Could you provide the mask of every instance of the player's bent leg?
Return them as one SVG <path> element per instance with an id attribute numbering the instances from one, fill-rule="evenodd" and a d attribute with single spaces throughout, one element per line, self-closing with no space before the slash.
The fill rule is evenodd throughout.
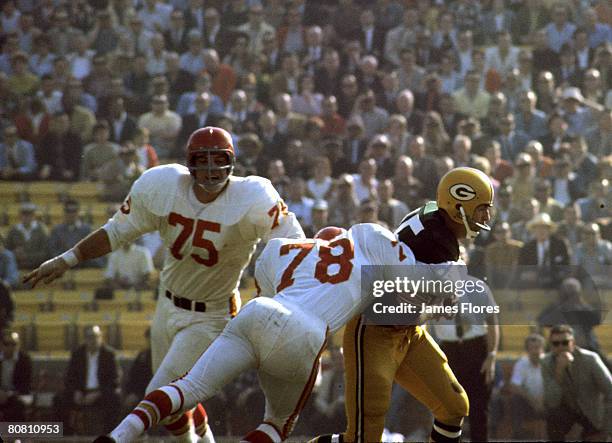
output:
<path id="1" fill-rule="evenodd" d="M 232 332 L 229 326 L 198 360 L 190 372 L 181 378 L 148 394 L 110 435 L 120 443 L 132 441 L 149 428 L 174 416 L 181 420 L 185 412 L 195 407 L 199 401 L 203 401 L 213 396 L 224 386 L 244 371 L 255 366 L 256 362 L 253 350 L 248 341 Z"/>
<path id="2" fill-rule="evenodd" d="M 178 378 L 187 372 L 218 335 L 226 322 L 220 314 L 217 318 L 208 315 L 205 321 L 188 324 L 176 332 L 169 347 L 165 350 L 165 355 L 149 384 L 146 391 L 149 392 Z M 187 415 L 175 417 L 164 425 L 169 432 L 180 439 L 182 430 L 186 434 L 194 433 L 194 424 L 195 415 Z M 209 428 L 206 424 L 203 429 L 209 441 L 215 441 Z M 173 321 L 180 324 L 182 313 L 173 312 L 175 317 L 179 317 L 177 321 L 173 316 Z M 190 424 L 186 429 L 183 425 L 185 420 Z"/>
<path id="3" fill-rule="evenodd" d="M 345 403 L 347 423 L 347 429 L 344 435 L 344 442 L 365 442 L 380 441 L 384 430 L 385 417 L 389 407 L 391 395 L 391 390 L 398 364 L 404 351 L 402 347 L 403 333 L 393 328 L 364 324 L 360 316 L 356 316 L 347 324 L 344 335 L 343 342 L 345 369 Z"/>
<path id="4" fill-rule="evenodd" d="M 461 435 L 461 427 L 463 420 L 469 413 L 469 403 L 467 395 L 457 380 L 447 362 L 445 355 L 427 332 L 419 327 L 415 327 L 414 332 L 411 337 L 408 353 L 399 368 L 396 377 L 397 382 L 431 410 L 435 418 L 430 438 L 434 442 L 458 442 Z"/>
<path id="5" fill-rule="evenodd" d="M 327 340 L 327 325 L 319 319 L 303 312 L 296 308 L 292 308 L 291 315 L 292 319 L 277 331 L 271 332 L 271 337 L 278 337 L 269 348 L 263 343 L 258 348 L 261 357 L 258 375 L 261 387 L 266 399 L 264 421 L 255 431 L 264 432 L 275 442 L 283 441 L 291 434 L 298 417 L 305 405 L 315 383 L 322 353 L 325 348 Z M 284 315 L 281 311 L 277 323 L 282 324 Z M 259 432 L 250 437 L 259 435 Z"/>

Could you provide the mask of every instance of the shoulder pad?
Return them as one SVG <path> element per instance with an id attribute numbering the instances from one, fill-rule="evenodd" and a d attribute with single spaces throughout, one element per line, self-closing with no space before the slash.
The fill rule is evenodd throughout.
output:
<path id="1" fill-rule="evenodd" d="M 235 182 L 245 189 L 247 194 L 245 197 L 252 202 L 264 202 L 268 201 L 272 204 L 276 203 L 279 197 L 278 193 L 269 179 L 258 176 L 250 176 L 241 178 L 241 182 Z"/>
<path id="2" fill-rule="evenodd" d="M 417 260 L 426 263 L 439 263 L 451 261 L 456 261 L 459 257 L 459 245 L 455 236 L 446 225 L 440 210 L 435 202 L 430 202 L 418 210 L 413 211 L 407 218 L 412 217 L 418 217 L 420 222 L 420 228 L 418 232 L 414 232 L 408 227 L 399 232 L 398 236 L 403 243 L 410 247 Z"/>
<path id="3" fill-rule="evenodd" d="M 255 176 L 243 177 L 229 176 L 230 183 L 227 189 L 210 205 L 208 209 L 210 216 L 224 221 L 225 224 L 232 225 L 238 222 L 252 210 L 260 210 L 266 213 L 270 208 L 276 204 L 279 198 L 278 194 L 269 180 L 261 177 Z"/>
<path id="4" fill-rule="evenodd" d="M 142 204 L 153 213 L 159 216 L 165 216 L 170 210 L 174 201 L 173 197 L 182 186 L 188 186 L 191 180 L 191 176 L 187 168 L 178 164 L 168 164 L 154 167 L 145 171 L 133 185 L 129 195 L 133 200 L 137 199 Z"/>

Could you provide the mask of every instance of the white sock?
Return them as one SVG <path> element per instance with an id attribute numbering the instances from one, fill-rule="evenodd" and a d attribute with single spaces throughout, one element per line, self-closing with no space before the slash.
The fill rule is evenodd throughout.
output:
<path id="1" fill-rule="evenodd" d="M 204 435 L 200 437 L 199 442 L 200 443 L 215 443 L 215 441 L 213 433 L 209 425 L 207 423 L 206 427 L 206 431 Z"/>
<path id="2" fill-rule="evenodd" d="M 117 443 L 128 443 L 134 441 L 138 437 L 144 432 L 144 425 L 142 421 L 135 415 L 130 413 L 127 417 L 125 417 L 121 423 L 111 432 L 110 436 L 115 439 Z"/>

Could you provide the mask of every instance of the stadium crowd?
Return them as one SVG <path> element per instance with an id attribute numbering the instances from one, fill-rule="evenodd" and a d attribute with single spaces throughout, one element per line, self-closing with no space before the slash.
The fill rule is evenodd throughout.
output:
<path id="1" fill-rule="evenodd" d="M 163 163 L 183 162 L 187 138 L 197 128 L 213 124 L 231 132 L 236 150 L 235 175 L 258 175 L 269 178 L 310 237 L 327 224 L 346 227 L 359 222 L 375 222 L 394 229 L 405 214 L 433 198 L 439 178 L 455 166 L 469 166 L 482 170 L 492 179 L 496 193 L 493 228 L 465 246 L 471 272 L 497 289 L 519 281 L 526 287 L 557 288 L 563 277 L 562 265 L 573 265 L 585 271 L 574 276 L 609 288 L 612 257 L 612 9 L 607 1 L 477 0 L 267 0 L 1 0 L 0 21 L 0 181 L 101 182 L 103 201 L 120 203 L 142 171 Z M 18 223 L 6 228 L 0 239 L 0 278 L 7 287 L 19 289 L 19 272 L 34 268 L 87 235 L 92 228 L 79 220 L 79 201 L 65 201 L 65 222 L 52 228 L 37 218 L 37 206 L 23 202 Z M 123 255 L 89 265 L 107 267 L 105 288 L 147 287 L 159 242 L 150 238 L 145 248 L 120 251 Z M 335 383 L 326 379 L 304 417 L 305 423 L 340 423 Z M 131 280 L 115 275 L 130 262 L 125 254 L 137 255 L 142 276 Z M 232 387 L 246 411 L 250 400 L 241 387 L 250 381 L 247 376 Z M 589 329 L 578 344 L 602 353 Z M 539 355 L 542 338 L 526 337 L 526 350 Z M 548 310 L 538 320 L 545 326 L 555 326 Z M 540 411 L 538 400 L 516 394 Z M 329 365 L 339 366 L 333 355 Z"/>

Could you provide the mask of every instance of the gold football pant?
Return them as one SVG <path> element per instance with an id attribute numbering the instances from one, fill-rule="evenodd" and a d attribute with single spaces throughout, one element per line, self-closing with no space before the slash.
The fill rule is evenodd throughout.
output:
<path id="1" fill-rule="evenodd" d="M 431 410 L 438 424 L 454 427 L 460 426 L 464 417 L 468 415 L 469 407 L 468 398 L 464 390 L 455 377 L 443 352 L 427 332 L 419 326 L 411 326 L 400 328 L 389 326 L 365 325 L 361 316 L 356 316 L 346 326 L 343 341 L 345 369 L 345 399 L 348 428 L 344 436 L 344 442 L 380 442 L 384 428 L 385 417 L 389 407 L 393 382 L 395 381 Z"/>

